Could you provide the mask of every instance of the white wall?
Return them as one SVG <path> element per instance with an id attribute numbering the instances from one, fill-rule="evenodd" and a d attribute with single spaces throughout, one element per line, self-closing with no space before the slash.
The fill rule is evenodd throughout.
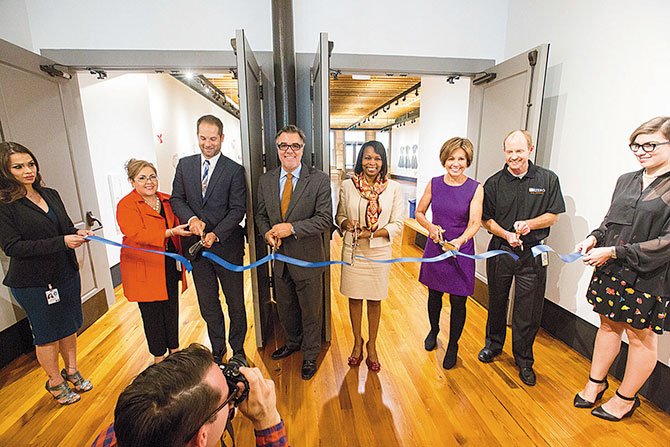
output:
<path id="1" fill-rule="evenodd" d="M 421 103 L 420 110 L 421 120 L 419 146 L 420 144 L 418 177 L 417 182 L 417 201 L 422 196 L 427 183 L 434 177 L 446 173 L 439 159 L 439 152 L 444 142 L 450 138 L 457 136 L 465 136 L 467 131 L 468 108 L 469 104 L 470 80 L 462 78 L 453 84 L 446 83 L 446 77 L 430 76 L 423 76 L 421 82 Z"/>
<path id="2" fill-rule="evenodd" d="M 79 74 L 82 104 L 86 127 L 100 211 L 100 219 L 103 223 L 103 237 L 120 242 L 121 235 L 116 224 L 115 209 L 116 201 L 131 189 L 125 179 L 123 164 L 130 158 L 146 159 L 155 163 L 146 75 L 140 75 L 111 77 L 104 81 L 97 81 L 93 76 L 86 74 Z M 119 262 L 119 248 L 108 247 L 107 252 L 110 267 Z M 116 184 L 115 188 L 110 188 L 110 180 Z"/>
<path id="3" fill-rule="evenodd" d="M 116 202 L 131 190 L 124 169 L 125 162 L 131 158 L 145 159 L 156 164 L 160 181 L 159 190 L 171 193 L 174 170 L 179 157 L 199 152 L 195 128 L 197 119 L 204 114 L 212 114 L 222 119 L 226 136 L 222 152 L 237 162 L 241 157 L 239 121 L 183 84 L 168 75 L 156 75 L 134 74 L 112 75 L 108 79 L 100 81 L 87 74 L 79 74 L 82 104 L 89 142 L 100 210 L 100 218 L 104 224 L 103 237 L 120 242 L 122 237 L 116 224 Z M 119 263 L 119 249 L 115 247 L 106 247 L 110 267 Z M 159 142 L 159 133 L 164 143 Z"/>
<path id="4" fill-rule="evenodd" d="M 417 169 L 413 169 L 406 167 L 399 167 L 399 161 L 401 154 L 400 148 L 419 146 L 421 120 L 417 119 L 415 123 L 406 122 L 404 126 L 391 129 L 391 156 L 389 162 L 391 174 L 417 178 Z M 417 155 L 417 159 L 422 148 L 420 146 Z M 410 152 L 410 161 L 411 157 L 412 152 Z M 406 156 L 406 152 L 402 153 Z"/>
<path id="5" fill-rule="evenodd" d="M 132 1 L 128 0 L 107 1 L 95 0 L 84 2 L 73 0 L 59 0 L 57 6 L 50 0 L 12 0 L 8 3 L 25 3 L 32 39 L 19 38 L 16 34 L 25 32 L 14 27 L 7 29 L 0 27 L 0 38 L 14 42 L 36 52 L 44 48 L 123 49 L 172 49 L 231 50 L 229 41 L 237 28 L 245 29 L 252 48 L 258 50 L 272 50 L 271 0 L 248 0 L 243 2 L 230 0 L 165 1 L 157 0 Z M 297 0 L 293 2 L 295 46 L 297 52 L 315 52 L 320 32 L 328 32 L 337 53 L 354 53 L 441 56 L 500 59 L 503 51 L 507 0 L 475 0 L 468 2 L 453 0 L 418 0 L 410 4 L 403 0 L 364 2 L 357 0 L 342 0 L 335 2 L 324 0 Z M 2 1 L 0 5 L 0 16 L 13 17 L 19 8 Z"/>
<path id="6" fill-rule="evenodd" d="M 161 187 L 162 191 L 170 192 L 176 166 L 179 158 L 200 152 L 196 136 L 196 123 L 198 118 L 206 114 L 213 114 L 222 120 L 224 127 L 224 141 L 222 147 L 222 153 L 242 165 L 241 137 L 239 120 L 217 106 L 172 77 L 165 75 L 148 76 L 148 87 L 155 153 L 159 174 L 162 182 Z"/>
<path id="7" fill-rule="evenodd" d="M 542 42 L 550 42 L 549 61 L 543 111 L 542 129 L 545 141 L 539 149 L 542 164 L 559 174 L 568 212 L 561 217 L 548 242 L 560 252 L 570 252 L 576 243 L 600 223 L 607 210 L 616 179 L 622 173 L 640 168 L 627 146 L 629 134 L 641 123 L 654 116 L 669 114 L 668 101 L 670 97 L 668 43 L 670 39 L 670 28 L 666 22 L 670 12 L 670 3 L 660 0 L 631 2 L 620 0 L 605 2 L 566 2 L 510 0 L 505 55 L 510 57 Z M 592 271 L 579 263 L 564 265 L 554 258 L 550 264 L 547 287 L 548 298 L 596 325 L 599 319 L 586 301 L 585 294 Z M 670 364 L 670 335 L 666 334 L 660 339 L 659 358 L 663 363 Z"/>
<path id="8" fill-rule="evenodd" d="M 25 0 L 0 0 L 0 38 L 27 49 L 33 50 L 33 45 L 31 33 L 31 29 Z"/>

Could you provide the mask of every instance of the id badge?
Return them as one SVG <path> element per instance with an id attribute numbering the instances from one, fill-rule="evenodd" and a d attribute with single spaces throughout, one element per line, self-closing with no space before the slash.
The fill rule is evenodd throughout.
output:
<path id="1" fill-rule="evenodd" d="M 546 252 L 542 252 L 541 255 L 541 264 L 544 268 L 545 267 L 548 265 L 548 253 Z"/>
<path id="2" fill-rule="evenodd" d="M 52 288 L 51 284 L 49 284 L 49 288 L 45 293 L 48 305 L 52 305 L 57 303 L 60 302 L 59 292 L 56 288 Z"/>

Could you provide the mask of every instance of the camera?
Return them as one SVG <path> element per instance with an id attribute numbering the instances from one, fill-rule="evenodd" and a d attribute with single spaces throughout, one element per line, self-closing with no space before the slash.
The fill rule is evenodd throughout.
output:
<path id="1" fill-rule="evenodd" d="M 229 387 L 229 396 L 233 396 L 232 399 L 233 406 L 236 407 L 248 397 L 249 391 L 249 383 L 239 370 L 240 366 L 238 362 L 233 361 L 222 364 L 218 366 L 221 370 Z M 237 385 L 241 383 L 243 386 L 242 391 Z"/>

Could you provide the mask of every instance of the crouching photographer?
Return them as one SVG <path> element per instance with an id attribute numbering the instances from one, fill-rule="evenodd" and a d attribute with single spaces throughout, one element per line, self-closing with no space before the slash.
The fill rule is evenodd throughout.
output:
<path id="1" fill-rule="evenodd" d="M 138 376 L 120 395 L 115 410 L 115 420 L 106 433 L 100 435 L 93 446 L 144 447 L 164 446 L 169 447 L 186 446 L 209 447 L 223 442 L 224 431 L 228 430 L 234 443 L 231 421 L 237 408 L 254 424 L 257 447 L 279 447 L 288 445 L 284 425 L 277 410 L 274 382 L 263 377 L 259 369 L 246 367 L 233 362 L 218 366 L 213 360 L 212 353 L 204 346 L 192 343 L 188 348 L 167 357 L 163 362 L 149 367 Z"/>

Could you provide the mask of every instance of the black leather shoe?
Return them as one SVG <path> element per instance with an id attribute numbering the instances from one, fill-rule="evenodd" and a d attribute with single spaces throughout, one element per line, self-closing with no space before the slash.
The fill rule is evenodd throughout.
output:
<path id="1" fill-rule="evenodd" d="M 598 401 L 602 398 L 605 392 L 609 388 L 609 384 L 606 377 L 601 380 L 597 380 L 589 377 L 589 381 L 599 384 L 605 383 L 605 387 L 597 394 L 595 400 L 592 402 L 588 401 L 580 396 L 579 393 L 576 394 L 573 401 L 573 405 L 577 408 L 592 408 L 595 404 Z"/>
<path id="2" fill-rule="evenodd" d="M 617 422 L 625 418 L 632 416 L 635 411 L 640 405 L 640 400 L 638 396 L 631 397 L 627 397 L 620 394 L 617 389 L 616 394 L 619 398 L 628 401 L 634 401 L 632 408 L 625 414 L 620 418 L 616 416 L 611 414 L 602 408 L 602 406 L 595 408 L 591 411 L 591 414 L 599 418 L 609 421 L 613 422 Z"/>
<path id="3" fill-rule="evenodd" d="M 239 366 L 249 367 L 248 362 L 245 354 L 244 351 L 242 351 L 235 354 L 229 359 L 229 363 L 235 363 Z"/>
<path id="4" fill-rule="evenodd" d="M 273 352 L 271 356 L 273 360 L 278 360 L 287 357 L 293 353 L 299 350 L 299 348 L 298 347 L 294 348 L 290 348 L 286 345 L 284 345 L 280 347 L 280 348 Z"/>
<path id="5" fill-rule="evenodd" d="M 523 383 L 529 386 L 534 386 L 536 383 L 536 375 L 532 367 L 522 367 L 519 372 L 519 376 Z"/>
<path id="6" fill-rule="evenodd" d="M 453 368 L 457 364 L 458 345 L 454 346 L 456 347 L 449 346 L 446 352 L 443 362 L 443 368 L 448 370 Z"/>
<path id="7" fill-rule="evenodd" d="M 501 354 L 501 351 L 494 351 L 488 348 L 484 348 L 479 352 L 478 357 L 479 362 L 488 363 L 492 362 L 495 357 Z"/>
<path id="8" fill-rule="evenodd" d="M 314 360 L 305 360 L 302 365 L 301 374 L 303 380 L 308 380 L 313 377 L 317 370 L 317 362 Z"/>
<path id="9" fill-rule="evenodd" d="M 225 363 L 225 359 L 226 351 L 224 351 L 220 353 L 213 353 L 213 357 L 214 361 L 217 365 L 221 365 Z"/>
<path id="10" fill-rule="evenodd" d="M 431 330 L 426 337 L 424 342 L 424 346 L 426 351 L 431 351 L 435 349 L 437 345 L 437 332 L 434 332 Z"/>

